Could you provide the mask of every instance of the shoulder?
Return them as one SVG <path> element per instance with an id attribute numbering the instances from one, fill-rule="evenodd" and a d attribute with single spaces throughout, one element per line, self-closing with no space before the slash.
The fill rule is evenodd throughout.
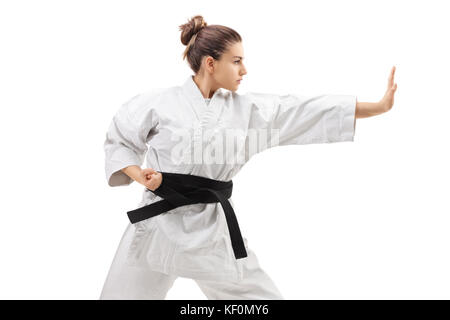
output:
<path id="1" fill-rule="evenodd" d="M 261 109 L 273 108 L 278 104 L 280 100 L 280 95 L 272 93 L 254 92 L 236 93 L 238 92 L 230 92 L 232 99 L 242 105 L 247 106 L 254 108 Z"/>
<path id="2" fill-rule="evenodd" d="M 121 110 L 125 111 L 131 115 L 141 114 L 152 110 L 156 108 L 160 104 L 161 100 L 173 89 L 171 88 L 150 88 L 134 95 L 126 100 L 122 105 Z"/>
<path id="3" fill-rule="evenodd" d="M 168 94 L 173 90 L 171 86 L 170 88 L 153 88 L 146 90 L 143 92 L 137 95 L 139 102 L 139 103 L 147 105 L 153 105 L 157 104 L 158 100 L 162 98 Z"/>

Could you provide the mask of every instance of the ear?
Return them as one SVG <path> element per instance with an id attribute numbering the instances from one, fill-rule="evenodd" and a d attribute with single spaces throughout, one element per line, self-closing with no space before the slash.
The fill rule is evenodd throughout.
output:
<path id="1" fill-rule="evenodd" d="M 205 68 L 207 72 L 213 73 L 216 67 L 214 58 L 213 58 L 210 56 L 206 56 L 205 59 Z"/>

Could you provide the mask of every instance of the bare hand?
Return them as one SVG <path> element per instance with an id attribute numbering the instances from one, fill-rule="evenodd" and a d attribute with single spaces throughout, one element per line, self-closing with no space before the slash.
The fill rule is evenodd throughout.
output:
<path id="1" fill-rule="evenodd" d="M 147 169 L 142 169 L 140 175 L 140 180 L 139 182 L 152 191 L 156 190 L 161 184 L 162 182 L 162 173 L 158 172 L 151 168 L 145 168 Z"/>
<path id="2" fill-rule="evenodd" d="M 396 68 L 395 69 L 395 65 L 391 70 L 391 73 L 388 80 L 387 90 L 383 98 L 379 102 L 383 111 L 385 112 L 389 111 L 392 107 L 394 103 L 394 95 L 397 88 L 397 83 L 394 84 L 394 76 Z"/>

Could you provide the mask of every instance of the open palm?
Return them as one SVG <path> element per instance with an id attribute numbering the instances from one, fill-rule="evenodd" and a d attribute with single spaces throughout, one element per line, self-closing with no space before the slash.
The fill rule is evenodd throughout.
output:
<path id="1" fill-rule="evenodd" d="M 380 101 L 380 102 L 383 107 L 385 111 L 389 111 L 392 107 L 394 103 L 394 95 L 396 91 L 397 87 L 397 83 L 394 84 L 394 76 L 396 68 L 392 67 L 390 75 L 388 81 L 387 90 L 384 96 Z"/>

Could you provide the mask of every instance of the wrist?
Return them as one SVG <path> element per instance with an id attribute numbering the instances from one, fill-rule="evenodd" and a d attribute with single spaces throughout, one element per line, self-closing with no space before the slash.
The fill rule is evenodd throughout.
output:
<path id="1" fill-rule="evenodd" d="M 379 114 L 386 112 L 386 101 L 383 99 L 381 99 L 377 104 L 378 115 Z"/>
<path id="2" fill-rule="evenodd" d="M 141 167 L 136 165 L 132 165 L 122 169 L 122 171 L 132 179 L 137 182 L 141 184 L 143 184 L 144 181 L 143 180 L 142 168 L 139 168 Z"/>
<path id="3" fill-rule="evenodd" d="M 144 185 L 145 182 L 144 179 L 142 172 L 142 169 L 136 177 L 135 176 L 135 181 L 143 185 Z"/>

